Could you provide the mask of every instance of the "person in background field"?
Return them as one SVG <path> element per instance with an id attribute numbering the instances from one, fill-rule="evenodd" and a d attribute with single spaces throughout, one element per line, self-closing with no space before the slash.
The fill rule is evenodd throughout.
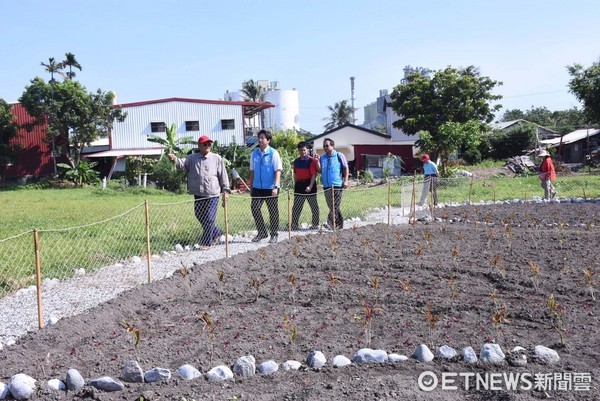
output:
<path id="1" fill-rule="evenodd" d="M 553 186 L 552 181 L 556 179 L 556 174 L 554 165 L 552 159 L 550 155 L 546 150 L 541 150 L 538 156 L 544 158 L 540 166 L 540 172 L 539 177 L 541 181 L 541 185 L 544 190 L 544 198 L 548 200 L 554 198 L 556 195 L 555 187 Z"/>
<path id="2" fill-rule="evenodd" d="M 291 230 L 298 230 L 299 226 L 298 222 L 305 202 L 307 200 L 311 209 L 312 215 L 312 222 L 311 229 L 317 229 L 319 225 L 319 208 L 316 196 L 317 190 L 316 177 L 321 169 L 318 157 L 314 158 L 309 155 L 308 144 L 305 142 L 301 142 L 297 145 L 299 157 L 294 160 L 293 167 L 295 181 L 294 190 L 294 200 L 292 212 L 292 217 Z"/>
<path id="3" fill-rule="evenodd" d="M 325 198 L 329 209 L 328 220 L 328 227 L 334 229 L 334 215 L 335 217 L 335 228 L 343 228 L 343 217 L 340 209 L 342 198 L 343 189 L 348 188 L 349 169 L 347 161 L 345 157 L 342 153 L 335 151 L 335 144 L 333 140 L 329 138 L 325 138 L 323 142 L 324 154 L 320 156 L 321 175 Z"/>
<path id="4" fill-rule="evenodd" d="M 433 193 L 433 201 L 434 205 L 437 205 L 437 182 L 438 172 L 437 165 L 430 160 L 430 155 L 426 153 L 420 158 L 423 163 L 424 185 L 420 201 L 419 202 L 419 206 L 423 206 L 427 199 L 429 192 Z"/>
<path id="5" fill-rule="evenodd" d="M 263 202 L 266 202 L 270 217 L 270 233 L 271 237 L 269 242 L 273 243 L 277 242 L 279 223 L 278 196 L 280 187 L 281 173 L 283 169 L 281 159 L 279 154 L 276 150 L 269 146 L 272 138 L 271 133 L 265 130 L 261 130 L 258 134 L 258 139 L 259 147 L 252 152 L 250 162 L 250 179 L 252 183 L 251 195 L 252 199 L 251 204 L 251 209 L 253 217 L 255 221 L 258 233 L 252 240 L 252 242 L 258 242 L 267 237 L 268 235 L 261 209 Z"/>
<path id="6" fill-rule="evenodd" d="M 199 152 L 182 159 L 173 154 L 169 154 L 168 158 L 180 169 L 187 173 L 187 179 L 188 193 L 195 197 L 194 210 L 197 219 L 203 227 L 203 233 L 200 242 L 201 248 L 205 250 L 218 241 L 223 233 L 215 224 L 219 196 L 222 192 L 224 203 L 230 191 L 228 175 L 222 157 L 211 152 L 212 141 L 209 137 L 204 135 L 198 139 Z"/>

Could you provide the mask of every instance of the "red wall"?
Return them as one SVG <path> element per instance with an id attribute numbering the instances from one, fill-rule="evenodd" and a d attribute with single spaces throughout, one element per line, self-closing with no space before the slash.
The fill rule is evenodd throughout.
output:
<path id="1" fill-rule="evenodd" d="M 35 176 L 41 176 L 50 175 L 54 172 L 51 154 L 51 145 L 46 140 L 46 126 L 36 126 L 31 132 L 19 127 L 17 136 L 12 139 L 10 144 L 17 144 L 21 145 L 23 149 L 20 153 L 18 163 L 8 168 L 6 172 L 6 178 L 12 178 L 23 177 L 28 175 Z M 16 122 L 20 127 L 25 123 L 31 122 L 32 118 L 22 106 L 18 103 L 13 105 L 12 112 L 16 117 Z"/>
<path id="2" fill-rule="evenodd" d="M 386 155 L 391 153 L 402 158 L 403 166 L 407 171 L 412 173 L 414 169 L 413 158 L 413 150 L 411 145 L 354 145 L 355 161 L 355 165 L 354 167 L 355 171 L 360 171 L 364 169 L 363 162 L 364 162 L 363 155 Z"/>

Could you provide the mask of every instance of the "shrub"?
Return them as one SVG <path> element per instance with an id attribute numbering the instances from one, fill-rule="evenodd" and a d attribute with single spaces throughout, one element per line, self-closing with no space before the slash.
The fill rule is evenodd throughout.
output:
<path id="1" fill-rule="evenodd" d="M 186 176 L 184 171 L 177 169 L 174 165 L 168 158 L 164 157 L 158 161 L 154 168 L 153 177 L 156 183 L 157 188 L 165 189 L 174 192 L 182 192 L 186 180 Z"/>
<path id="2" fill-rule="evenodd" d="M 481 153 L 478 149 L 474 148 L 470 148 L 472 149 L 467 149 L 462 155 L 463 160 L 467 163 L 471 165 L 478 164 L 482 161 L 482 157 Z"/>

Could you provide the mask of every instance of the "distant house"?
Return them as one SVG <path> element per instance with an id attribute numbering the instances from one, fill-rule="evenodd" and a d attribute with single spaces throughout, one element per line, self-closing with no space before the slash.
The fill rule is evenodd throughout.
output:
<path id="1" fill-rule="evenodd" d="M 126 156 L 158 156 L 163 152 L 163 148 L 147 139 L 150 134 L 166 137 L 166 128 L 176 124 L 178 138 L 189 136 L 196 140 L 202 135 L 207 135 L 222 145 L 228 145 L 234 141 L 238 144 L 246 143 L 248 121 L 253 117 L 266 109 L 274 107 L 272 104 L 260 103 L 178 98 L 163 99 L 121 104 L 120 106 L 127 116 L 123 122 L 115 122 L 108 139 L 108 150 L 88 154 L 87 157 L 94 159 L 111 159 L 111 168 L 107 175 L 109 179 L 115 171 L 124 171 Z"/>
<path id="2" fill-rule="evenodd" d="M 594 128 L 589 128 L 587 129 L 580 129 L 564 135 L 561 137 L 553 138 L 540 141 L 541 146 L 545 148 L 557 148 L 557 153 L 563 162 L 568 163 L 583 163 L 585 160 L 585 156 L 589 155 L 591 151 L 597 149 L 600 145 L 600 129 Z"/>
<path id="3" fill-rule="evenodd" d="M 497 122 L 490 124 L 490 128 L 494 131 L 503 131 L 517 128 L 521 126 L 532 126 L 536 127 L 536 129 L 538 140 L 544 140 L 559 137 L 560 133 L 556 131 L 547 128 L 526 120 L 522 119 L 518 119 L 516 120 L 507 121 L 501 122 Z"/>
<path id="4" fill-rule="evenodd" d="M 335 143 L 335 149 L 339 152 L 343 153 L 347 159 L 353 172 L 360 171 L 372 171 L 376 177 L 385 167 L 385 161 L 389 153 L 401 159 L 402 165 L 402 170 L 409 172 L 414 170 L 413 156 L 414 152 L 414 140 L 402 141 L 393 141 L 392 136 L 373 130 L 347 123 L 310 139 L 314 149 L 320 154 L 324 153 L 322 145 L 325 138 L 331 138 Z"/>
<path id="5" fill-rule="evenodd" d="M 39 125 L 34 127 L 32 131 L 27 131 L 23 126 L 29 123 L 32 123 L 33 119 L 19 102 L 12 105 L 11 113 L 16 117 L 16 122 L 19 128 L 16 136 L 10 140 L 11 145 L 18 145 L 22 148 L 18 160 L 15 164 L 8 167 L 5 174 L 7 179 L 13 179 L 20 178 L 25 180 L 29 177 L 37 177 L 51 175 L 54 171 L 54 164 L 52 158 L 52 144 L 47 140 L 46 131 L 46 125 Z"/>

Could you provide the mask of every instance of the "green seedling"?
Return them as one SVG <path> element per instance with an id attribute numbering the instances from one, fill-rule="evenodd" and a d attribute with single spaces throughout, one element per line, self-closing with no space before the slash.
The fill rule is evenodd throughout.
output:
<path id="1" fill-rule="evenodd" d="M 261 288 L 264 283 L 268 281 L 268 279 L 259 280 L 259 279 L 253 277 L 249 277 L 249 283 L 251 290 L 254 295 L 254 301 L 257 302 L 260 296 L 260 294 Z"/>
<path id="2" fill-rule="evenodd" d="M 329 281 L 329 285 L 331 300 L 333 303 L 334 299 L 334 293 L 337 292 L 336 287 L 337 285 L 341 284 L 341 280 L 336 277 L 335 276 L 332 272 L 326 272 Z"/>
<path id="3" fill-rule="evenodd" d="M 409 281 L 407 280 L 398 279 L 395 280 L 401 285 L 403 292 L 404 292 L 409 295 L 411 294 L 412 290 L 412 288 Z"/>
<path id="4" fill-rule="evenodd" d="M 372 337 L 372 322 L 375 315 L 379 314 L 384 310 L 380 307 L 376 306 L 376 302 L 371 305 L 368 300 L 365 300 L 362 306 L 362 315 L 354 314 L 354 319 L 358 321 L 363 327 L 364 333 L 365 343 L 366 347 L 370 345 Z"/>
<path id="5" fill-rule="evenodd" d="M 134 350 L 139 360 L 139 346 L 141 339 L 141 329 L 132 325 L 124 319 L 123 319 L 121 323 L 121 326 L 125 329 L 127 334 L 132 336 L 134 340 Z"/>
<path id="6" fill-rule="evenodd" d="M 583 270 L 584 276 L 584 281 L 587 286 L 591 296 L 594 301 L 596 300 L 595 297 L 594 289 L 595 279 L 594 281 L 595 272 L 590 269 L 585 269 Z"/>
<path id="7" fill-rule="evenodd" d="M 210 362 L 212 363 L 214 351 L 214 340 L 216 333 L 216 325 L 213 321 L 209 313 L 203 310 L 199 319 L 203 325 L 202 330 L 207 331 L 210 351 Z"/>
<path id="8" fill-rule="evenodd" d="M 217 278 L 218 282 L 218 286 L 219 300 L 222 301 L 223 297 L 223 287 L 225 279 L 225 275 L 224 271 L 220 270 L 219 269 L 216 273 Z"/>
<path id="9" fill-rule="evenodd" d="M 540 280 L 541 268 L 536 263 L 532 261 L 528 261 L 528 265 L 530 269 L 531 277 L 530 277 L 534 288 L 536 292 L 538 291 L 539 281 Z"/>
<path id="10" fill-rule="evenodd" d="M 423 249 L 424 249 L 423 245 L 419 245 L 416 251 L 416 259 L 417 259 L 422 256 Z"/>
<path id="11" fill-rule="evenodd" d="M 435 313 L 432 312 L 431 307 L 431 301 L 427 303 L 427 308 L 425 313 L 428 329 L 429 341 L 432 348 L 434 347 L 433 340 L 433 333 L 435 329 L 437 323 L 442 315 L 442 313 L 441 312 Z"/>
<path id="12" fill-rule="evenodd" d="M 189 298 L 190 297 L 191 299 L 192 293 L 192 288 L 190 274 L 191 273 L 188 267 L 182 262 L 181 261 L 182 268 L 178 270 L 177 269 L 177 273 L 181 275 L 183 279 L 184 285 L 185 290 Z"/>
<path id="13" fill-rule="evenodd" d="M 287 313 L 284 316 L 284 328 L 288 335 L 289 340 L 290 344 L 292 358 L 296 357 L 295 356 L 296 342 L 298 335 L 297 328 L 295 325 L 291 325 L 289 317 Z"/>
<path id="14" fill-rule="evenodd" d="M 424 233 L 424 237 L 426 241 L 427 246 L 429 247 L 431 244 L 431 233 L 429 231 L 425 231 Z"/>
<path id="15" fill-rule="evenodd" d="M 291 287 L 291 292 L 290 294 L 292 302 L 295 302 L 295 295 L 296 289 L 298 285 L 298 278 L 294 275 L 296 274 L 291 273 L 287 278 L 287 280 Z"/>
<path id="16" fill-rule="evenodd" d="M 458 296 L 458 289 L 459 289 L 457 281 L 456 273 L 452 272 L 450 276 L 447 279 L 447 285 L 450 293 L 450 297 L 451 301 L 455 300 Z"/>
<path id="17" fill-rule="evenodd" d="M 548 306 L 551 316 L 551 329 L 559 335 L 560 341 L 561 346 L 564 346 L 564 334 L 566 331 L 563 324 L 564 307 L 558 303 L 552 293 L 548 299 Z"/>
<path id="18" fill-rule="evenodd" d="M 501 256 L 498 254 L 491 259 L 490 258 L 490 262 L 495 269 L 499 272 L 502 277 L 506 277 L 506 270 L 504 266 L 500 262 Z"/>
<path id="19" fill-rule="evenodd" d="M 370 281 L 371 286 L 372 286 L 375 291 L 375 295 L 376 303 L 378 302 L 379 293 L 380 281 L 378 277 L 373 277 Z"/>

